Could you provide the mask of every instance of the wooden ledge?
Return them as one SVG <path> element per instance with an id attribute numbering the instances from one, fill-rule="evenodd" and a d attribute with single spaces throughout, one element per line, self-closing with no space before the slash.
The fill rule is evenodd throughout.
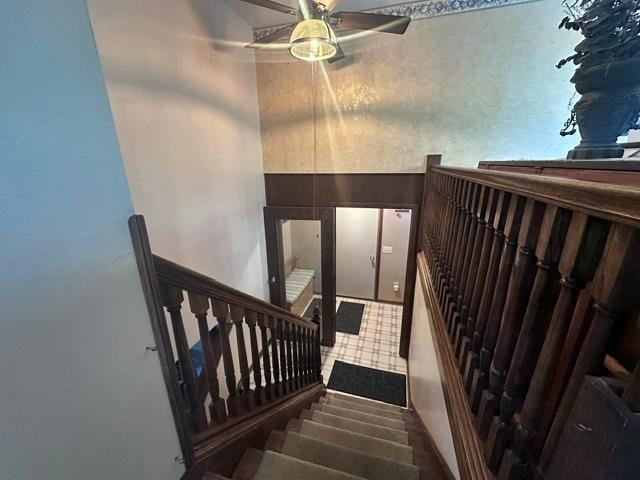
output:
<path id="1" fill-rule="evenodd" d="M 640 188 L 627 186 L 523 173 L 514 173 L 483 169 L 469 169 L 453 167 L 438 167 L 431 168 L 433 172 L 449 177 L 453 177 L 506 191 L 570 209 L 615 222 L 640 228 Z"/>
<path id="2" fill-rule="evenodd" d="M 431 283 L 431 277 L 424 253 L 419 252 L 417 263 L 421 286 L 429 314 L 430 325 L 434 340 L 435 347 L 449 421 L 451 428 L 459 471 L 463 480 L 494 480 L 494 476 L 485 463 L 482 444 L 475 430 L 473 416 L 469 408 L 462 378 L 459 372 L 453 350 L 448 340 L 444 319 Z"/>

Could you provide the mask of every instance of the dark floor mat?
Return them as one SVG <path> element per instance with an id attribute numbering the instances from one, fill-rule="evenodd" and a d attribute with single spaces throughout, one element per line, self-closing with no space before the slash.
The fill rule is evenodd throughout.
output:
<path id="1" fill-rule="evenodd" d="M 356 365 L 336 360 L 333 366 L 327 388 L 396 405 L 406 408 L 406 375 Z"/>
<path id="2" fill-rule="evenodd" d="M 360 328 L 362 321 L 365 304 L 350 302 L 342 300 L 339 305 L 336 316 L 336 331 L 339 332 L 355 335 L 359 335 Z"/>
<path id="3" fill-rule="evenodd" d="M 320 298 L 314 298 L 310 304 L 307 308 L 303 316 L 306 318 L 312 319 L 315 306 L 317 305 L 318 306 L 320 310 L 320 315 L 322 312 L 322 299 Z"/>

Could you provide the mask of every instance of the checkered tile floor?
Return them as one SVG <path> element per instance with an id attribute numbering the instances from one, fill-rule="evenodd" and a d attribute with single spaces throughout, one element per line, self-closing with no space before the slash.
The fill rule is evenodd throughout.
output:
<path id="1" fill-rule="evenodd" d="M 332 347 L 321 346 L 323 367 L 322 372 L 325 383 L 329 381 L 331 371 L 336 360 L 340 360 L 345 362 L 397 373 L 406 374 L 406 361 L 398 355 L 402 314 L 402 306 L 348 298 L 336 297 L 336 310 L 342 300 L 365 304 L 362 322 L 359 335 L 352 335 L 339 332 L 336 333 L 336 344 Z"/>

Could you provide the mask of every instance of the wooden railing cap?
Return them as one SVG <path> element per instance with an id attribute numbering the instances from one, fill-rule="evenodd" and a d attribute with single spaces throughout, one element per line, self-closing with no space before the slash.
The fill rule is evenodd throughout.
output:
<path id="1" fill-rule="evenodd" d="M 210 297 L 217 301 L 228 303 L 235 307 L 243 307 L 265 315 L 280 318 L 315 331 L 318 327 L 309 320 L 294 314 L 287 310 L 230 287 L 212 278 L 189 269 L 157 255 L 152 255 L 158 278 L 169 285 Z M 217 303 L 213 302 L 214 315 Z"/>
<path id="2" fill-rule="evenodd" d="M 544 202 L 583 212 L 604 219 L 640 228 L 640 188 L 634 187 L 547 176 L 478 169 L 470 169 L 455 167 L 434 166 L 431 171 L 447 176 L 452 176 L 466 181 L 473 182 L 525 196 Z"/>

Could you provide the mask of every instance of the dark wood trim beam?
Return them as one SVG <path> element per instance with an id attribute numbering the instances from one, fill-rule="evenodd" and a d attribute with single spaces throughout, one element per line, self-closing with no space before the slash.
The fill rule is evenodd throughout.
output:
<path id="1" fill-rule="evenodd" d="M 265 174 L 265 189 L 267 206 L 281 206 L 314 207 L 313 191 L 315 182 L 316 201 L 315 206 L 373 206 L 377 208 L 398 208 L 412 204 L 420 204 L 422 197 L 424 173 L 354 173 L 351 174 Z"/>

